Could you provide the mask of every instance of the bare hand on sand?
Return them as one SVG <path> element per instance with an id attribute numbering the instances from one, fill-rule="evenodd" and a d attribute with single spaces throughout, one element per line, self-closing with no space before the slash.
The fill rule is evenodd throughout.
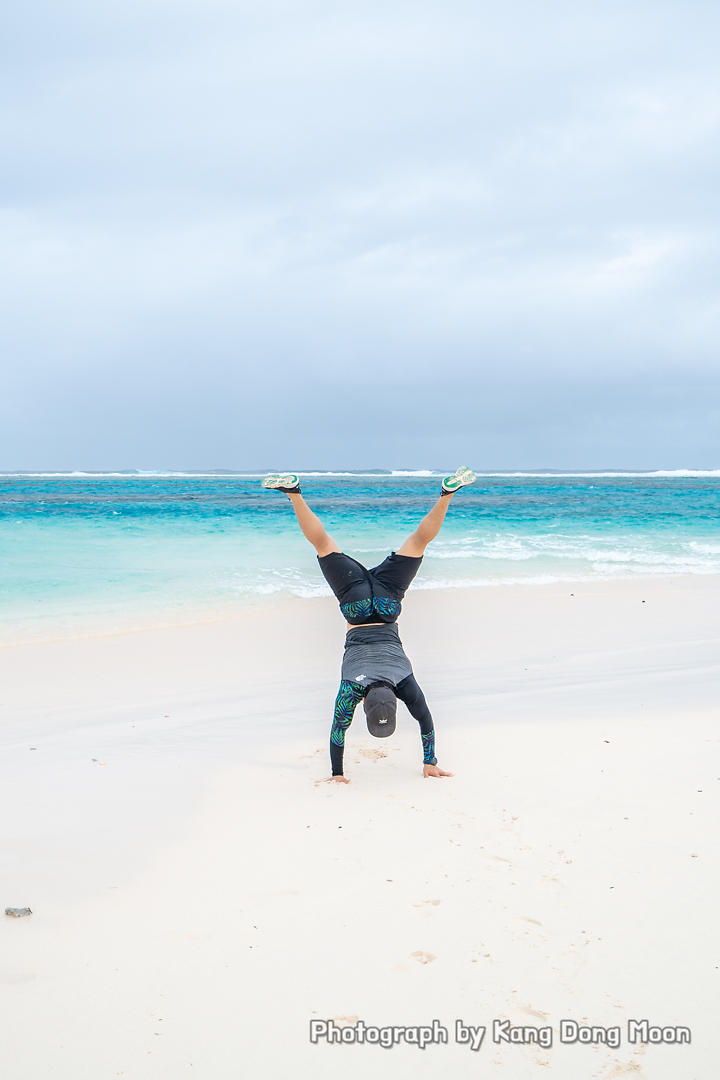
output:
<path id="1" fill-rule="evenodd" d="M 424 778 L 433 777 L 453 777 L 453 773 L 443 771 L 437 766 L 429 765 L 425 764 L 423 771 Z"/>

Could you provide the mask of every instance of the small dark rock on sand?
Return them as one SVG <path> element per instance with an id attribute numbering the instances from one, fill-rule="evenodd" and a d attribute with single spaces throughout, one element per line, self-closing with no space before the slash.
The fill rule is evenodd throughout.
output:
<path id="1" fill-rule="evenodd" d="M 17 908 L 9 907 L 5 909 L 5 916 L 22 917 L 31 915 L 32 911 L 29 907 Z"/>

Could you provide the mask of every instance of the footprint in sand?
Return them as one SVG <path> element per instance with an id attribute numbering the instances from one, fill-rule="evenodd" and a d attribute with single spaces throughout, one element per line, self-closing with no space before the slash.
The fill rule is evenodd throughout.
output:
<path id="1" fill-rule="evenodd" d="M 409 955 L 423 965 L 428 964 L 436 959 L 435 955 L 433 954 L 422 951 L 414 951 Z"/>
<path id="2" fill-rule="evenodd" d="M 352 1016 L 336 1016 L 332 1018 L 332 1023 L 337 1027 L 355 1026 L 357 1024 L 359 1017 L 354 1015 Z"/>
<path id="3" fill-rule="evenodd" d="M 530 1006 L 525 1006 L 519 1005 L 516 1007 L 518 1012 L 527 1015 L 538 1018 L 544 1021 L 548 1020 L 550 1014 L 535 1010 Z"/>
<path id="4" fill-rule="evenodd" d="M 437 906 L 442 902 L 439 900 L 425 900 L 413 904 L 413 908 L 417 909 L 417 916 L 427 918 L 432 914 L 432 908 Z"/>
<path id="5" fill-rule="evenodd" d="M 542 929 L 542 923 L 529 917 L 521 916 L 516 916 L 514 920 L 516 928 L 520 932 L 527 942 L 534 944 L 547 940 L 547 936 Z"/>
<path id="6" fill-rule="evenodd" d="M 489 864 L 488 869 L 494 873 L 502 873 L 504 868 L 507 870 L 513 869 L 513 865 L 511 861 L 496 855 L 485 854 L 485 858 Z"/>
<path id="7" fill-rule="evenodd" d="M 547 875 L 541 878 L 540 884 L 541 892 L 547 897 L 556 901 L 560 901 L 564 891 L 564 887 L 557 877 Z"/>
<path id="8" fill-rule="evenodd" d="M 435 955 L 433 954 L 418 950 L 410 954 L 410 959 L 423 965 L 427 965 L 436 959 Z M 405 960 L 391 968 L 391 973 L 406 973 L 414 969 L 414 964 Z"/>
<path id="9" fill-rule="evenodd" d="M 602 1080 L 617 1080 L 624 1077 L 631 1077 L 635 1080 L 645 1080 L 641 1070 L 640 1064 L 636 1062 L 630 1062 L 628 1063 L 619 1063 L 609 1072 L 605 1076 Z"/>
<path id="10" fill-rule="evenodd" d="M 371 748 L 360 748 L 359 753 L 366 758 L 372 760 L 377 760 L 388 757 L 388 753 L 383 750 Z"/>

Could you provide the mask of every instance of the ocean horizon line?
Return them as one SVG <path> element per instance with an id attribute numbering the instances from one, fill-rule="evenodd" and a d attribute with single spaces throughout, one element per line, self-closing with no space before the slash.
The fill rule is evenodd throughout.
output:
<path id="1" fill-rule="evenodd" d="M 0 477 L 92 478 L 97 477 L 140 479 L 165 478 L 229 478 L 260 479 L 270 474 L 274 470 L 266 469 L 152 470 L 130 469 L 114 470 L 0 470 Z M 475 469 L 476 476 L 486 478 L 623 478 L 683 478 L 699 478 L 720 477 L 720 469 L 695 469 L 687 468 L 643 470 L 623 469 L 556 469 L 545 468 L 523 470 Z M 446 476 L 448 471 L 441 469 L 377 469 L 342 470 L 322 469 L 297 469 L 296 475 L 309 478 L 335 478 L 339 477 L 358 478 L 431 478 Z"/>

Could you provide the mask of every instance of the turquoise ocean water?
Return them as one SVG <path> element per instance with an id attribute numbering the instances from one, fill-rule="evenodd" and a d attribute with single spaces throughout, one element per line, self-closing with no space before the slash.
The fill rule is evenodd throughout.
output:
<path id="1" fill-rule="evenodd" d="M 259 475 L 119 473 L 115 474 L 0 474 L 0 642 L 185 621 L 259 597 L 285 593 L 307 598 L 328 593 L 313 551 L 300 534 L 287 498 L 261 489 Z M 646 474 L 485 474 L 453 500 L 444 529 L 427 554 L 414 588 L 479 587 L 510 583 L 720 572 L 720 473 L 679 472 Z M 440 473 L 304 474 L 302 492 L 344 550 L 371 566 L 402 542 L 438 494 Z"/>

